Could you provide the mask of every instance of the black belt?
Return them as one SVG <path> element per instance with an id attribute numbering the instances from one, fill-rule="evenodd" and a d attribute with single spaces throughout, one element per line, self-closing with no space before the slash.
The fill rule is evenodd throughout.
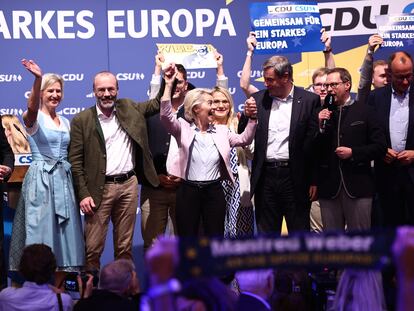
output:
<path id="1" fill-rule="evenodd" d="M 265 167 L 274 168 L 278 168 L 282 167 L 287 168 L 289 167 L 289 161 L 265 161 L 264 164 Z"/>
<path id="2" fill-rule="evenodd" d="M 219 179 L 215 179 L 217 180 L 205 181 L 198 181 L 182 180 L 183 183 L 188 185 L 200 188 L 204 188 L 213 185 L 218 184 L 222 181 Z"/>
<path id="3" fill-rule="evenodd" d="M 122 183 L 126 181 L 130 178 L 135 175 L 135 171 L 133 170 L 130 171 L 124 174 L 112 175 L 106 175 L 105 178 L 105 182 L 108 183 Z"/>

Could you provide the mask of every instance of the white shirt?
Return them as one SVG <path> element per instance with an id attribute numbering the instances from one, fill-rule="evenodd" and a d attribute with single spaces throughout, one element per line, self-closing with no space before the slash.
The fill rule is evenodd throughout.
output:
<path id="1" fill-rule="evenodd" d="M 389 121 L 389 129 L 392 149 L 398 152 L 405 150 L 406 143 L 407 137 L 408 126 L 409 110 L 409 90 L 402 96 L 396 94 L 394 90 L 392 91 L 390 112 Z"/>
<path id="2" fill-rule="evenodd" d="M 273 161 L 275 160 L 280 161 L 289 160 L 289 138 L 290 126 L 292 110 L 293 96 L 293 85 L 290 93 L 285 99 L 275 98 L 273 100 L 271 110 L 269 118 L 268 135 L 266 158 L 267 161 Z"/>
<path id="3" fill-rule="evenodd" d="M 106 149 L 106 175 L 116 175 L 126 173 L 130 171 L 134 168 L 134 164 L 135 152 L 132 140 L 122 127 L 116 117 L 116 110 L 114 109 L 109 118 L 101 112 L 97 104 L 96 106 L 98 117 L 102 130 L 104 136 Z"/>
<path id="4" fill-rule="evenodd" d="M 195 181 L 210 181 L 220 179 L 220 154 L 214 142 L 211 132 L 216 130 L 211 125 L 207 132 L 201 133 L 199 129 L 197 129 L 193 122 L 192 126 L 196 132 L 190 151 L 187 176 L 186 180 Z"/>

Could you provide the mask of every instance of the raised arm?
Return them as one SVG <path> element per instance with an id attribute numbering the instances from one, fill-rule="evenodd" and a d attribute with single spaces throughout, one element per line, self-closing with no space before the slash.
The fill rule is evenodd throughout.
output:
<path id="1" fill-rule="evenodd" d="M 180 134 L 180 124 L 179 122 L 173 113 L 172 108 L 171 101 L 171 97 L 174 85 L 174 81 L 177 75 L 177 72 L 175 68 L 175 64 L 172 63 L 168 65 L 164 72 L 165 87 L 161 101 L 160 118 L 161 122 L 167 130 L 169 132 L 176 137 Z"/>
<path id="2" fill-rule="evenodd" d="M 155 63 L 154 72 L 152 76 L 152 79 L 150 83 L 150 93 L 149 98 L 151 99 L 156 97 L 158 92 L 160 89 L 161 81 L 161 77 L 162 65 L 166 59 L 161 51 L 157 51 L 157 53 L 155 56 Z"/>
<path id="3" fill-rule="evenodd" d="M 323 27 L 321 30 L 321 36 L 320 40 L 324 45 L 325 46 L 323 51 L 325 60 L 325 67 L 330 69 L 335 67 L 334 55 L 332 51 L 331 41 L 331 37 L 328 32 L 327 33 Z"/>
<path id="4" fill-rule="evenodd" d="M 258 91 L 258 89 L 254 86 L 250 84 L 250 77 L 251 73 L 252 59 L 255 47 L 257 43 L 256 37 L 254 32 L 250 32 L 248 38 L 246 39 L 247 47 L 247 52 L 240 79 L 240 86 L 244 92 L 247 98 L 252 94 Z"/>
<path id="5" fill-rule="evenodd" d="M 221 54 L 216 50 L 215 49 L 214 53 L 217 64 L 217 75 L 216 86 L 222 87 L 226 89 L 228 89 L 228 78 L 225 76 L 223 64 L 224 62 L 223 55 Z"/>
<path id="6" fill-rule="evenodd" d="M 369 37 L 367 51 L 362 64 L 361 69 L 360 79 L 358 87 L 357 100 L 360 102 L 365 103 L 371 90 L 372 79 L 373 71 L 373 55 L 375 51 L 376 47 L 381 45 L 384 39 L 380 35 L 376 34 Z"/>
<path id="7" fill-rule="evenodd" d="M 42 73 L 41 69 L 33 60 L 29 60 L 23 59 L 22 64 L 26 69 L 34 75 L 35 79 L 32 88 L 31 93 L 28 100 L 28 108 L 23 115 L 23 119 L 25 126 L 29 128 L 32 127 L 36 120 L 40 104 L 40 93 L 42 78 Z"/>

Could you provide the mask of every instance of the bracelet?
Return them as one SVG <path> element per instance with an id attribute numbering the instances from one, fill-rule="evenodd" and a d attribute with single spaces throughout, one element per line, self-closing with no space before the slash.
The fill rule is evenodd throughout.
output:
<path id="1" fill-rule="evenodd" d="M 332 48 L 330 46 L 329 48 L 325 48 L 323 51 L 323 53 L 328 53 L 332 52 Z"/>
<path id="2" fill-rule="evenodd" d="M 373 55 L 374 53 L 374 51 L 370 49 L 367 49 L 367 54 L 369 55 Z"/>
<path id="3" fill-rule="evenodd" d="M 252 51 L 247 51 L 246 55 L 251 57 L 253 55 Z"/>
<path id="4" fill-rule="evenodd" d="M 165 283 L 164 283 L 151 287 L 147 293 L 147 296 L 151 299 L 153 299 L 160 296 L 171 293 L 176 293 L 180 291 L 181 290 L 181 286 L 180 282 L 176 279 L 170 279 L 170 280 Z"/>

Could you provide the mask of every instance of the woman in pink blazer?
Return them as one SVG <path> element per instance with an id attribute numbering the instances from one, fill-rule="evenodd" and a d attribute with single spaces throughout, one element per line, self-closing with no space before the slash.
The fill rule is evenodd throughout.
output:
<path id="1" fill-rule="evenodd" d="M 213 112 L 212 107 L 213 99 L 211 90 L 198 88 L 188 92 L 184 100 L 185 120 L 181 118 L 177 119 L 173 114 L 170 99 L 175 75 L 170 76 L 165 75 L 166 86 L 161 102 L 160 118 L 164 126 L 177 139 L 179 150 L 178 160 L 170 173 L 184 179 L 177 191 L 176 219 L 178 236 L 197 236 L 201 219 L 205 235 L 212 235 L 223 236 L 226 204 L 220 181 L 224 179 L 234 182 L 230 166 L 230 153 L 231 147 L 250 145 L 254 137 L 256 126 L 256 120 L 251 119 L 243 134 L 236 134 L 230 131 L 226 125 L 213 125 Z"/>

